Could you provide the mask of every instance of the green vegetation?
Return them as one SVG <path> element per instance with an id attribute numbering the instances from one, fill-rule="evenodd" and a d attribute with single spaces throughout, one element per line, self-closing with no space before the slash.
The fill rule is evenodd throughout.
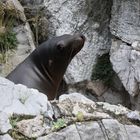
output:
<path id="1" fill-rule="evenodd" d="M 35 138 L 29 138 L 25 136 L 19 132 L 18 131 L 16 125 L 18 124 L 16 123 L 22 120 L 31 119 L 33 118 L 33 116 L 27 115 L 14 115 L 10 117 L 10 123 L 12 126 L 12 130 L 11 130 L 8 132 L 11 137 L 16 140 L 35 140 Z"/>
<path id="2" fill-rule="evenodd" d="M 14 129 L 15 127 L 16 129 L 16 126 L 17 122 L 27 119 L 33 119 L 34 117 L 35 116 L 27 115 L 16 115 L 16 114 L 10 117 L 10 123 Z"/>
<path id="3" fill-rule="evenodd" d="M 61 118 L 56 121 L 58 122 L 53 122 L 52 129 L 54 131 L 55 131 L 67 126 L 67 125 L 64 119 L 62 118 Z"/>
<path id="4" fill-rule="evenodd" d="M 1 2 L 0 3 L 0 55 L 1 53 L 0 57 L 0 61 L 5 63 L 6 59 L 5 57 L 6 57 L 5 53 L 10 49 L 14 49 L 18 46 L 16 45 L 17 43 L 16 35 L 13 31 L 13 28 L 15 19 L 14 16 L 16 13 L 17 12 L 13 10 L 8 4 Z"/>
<path id="5" fill-rule="evenodd" d="M 105 54 L 98 58 L 97 62 L 93 70 L 92 76 L 92 80 L 102 80 L 105 85 L 109 87 L 110 87 L 113 81 L 112 80 L 114 79 L 112 79 L 115 73 L 114 72 L 112 68 L 112 67 L 109 57 L 110 59 L 109 53 Z"/>

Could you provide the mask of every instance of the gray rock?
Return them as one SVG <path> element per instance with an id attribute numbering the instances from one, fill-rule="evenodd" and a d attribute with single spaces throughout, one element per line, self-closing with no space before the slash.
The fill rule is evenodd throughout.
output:
<path id="1" fill-rule="evenodd" d="M 113 0 L 112 12 L 111 16 L 110 29 L 112 34 L 118 37 L 122 40 L 126 42 L 131 44 L 132 43 L 135 41 L 140 41 L 140 11 L 139 13 L 140 5 L 140 1 L 138 0 L 133 1 L 125 0 Z"/>
<path id="2" fill-rule="evenodd" d="M 30 89 L 23 85 L 16 85 L 8 80 L 4 78 L 0 77 L 0 111 L 3 111 L 9 114 L 17 114 L 34 115 L 43 114 L 47 116 L 52 117 L 53 113 L 53 111 L 49 102 L 47 98 L 47 96 L 42 93 L 41 93 L 34 89 Z"/>
<path id="3" fill-rule="evenodd" d="M 127 116 L 128 118 L 133 120 L 140 121 L 140 112 L 139 112 L 135 110 L 136 111 L 132 111 L 127 114 Z"/>
<path id="4" fill-rule="evenodd" d="M 8 134 L 4 134 L 6 135 L 1 135 L 0 138 L 0 140 L 15 140 Z"/>
<path id="5" fill-rule="evenodd" d="M 11 11 L 13 10 L 16 12 L 13 12 L 17 14 L 13 15 L 17 18 L 18 18 L 24 22 L 26 21 L 26 18 L 24 13 L 24 9 L 18 0 L 7 0 L 6 3 L 7 6 L 10 7 Z"/>
<path id="6" fill-rule="evenodd" d="M 127 132 L 128 138 L 128 140 L 139 140 L 140 138 L 140 127 L 132 125 L 125 125 L 125 128 Z"/>
<path id="7" fill-rule="evenodd" d="M 17 127 L 17 131 L 30 138 L 34 137 L 38 137 L 44 134 L 45 134 L 46 129 L 45 128 L 44 123 L 43 116 L 40 115 L 34 118 L 35 119 L 23 120 L 19 122 L 17 122 L 16 127 Z"/>
<path id="8" fill-rule="evenodd" d="M 83 119 L 86 120 L 90 120 L 100 118 L 100 119 L 105 118 L 109 118 L 111 117 L 107 114 L 103 112 L 94 111 L 96 107 L 95 102 L 94 102 L 88 99 L 82 95 L 77 93 L 73 93 L 69 95 L 64 95 L 60 96 L 59 103 L 57 105 L 59 108 L 61 112 L 64 116 L 72 116 L 72 115 L 76 117 L 76 119 L 80 119 L 78 117 L 79 114 L 81 114 Z"/>
<path id="9" fill-rule="evenodd" d="M 68 126 L 69 127 L 63 129 L 58 132 L 55 132 L 46 136 L 38 138 L 37 140 L 57 140 L 55 139 L 60 140 L 81 140 L 79 135 L 77 131 L 77 129 L 75 125 L 72 125 Z"/>
<path id="10" fill-rule="evenodd" d="M 76 123 L 75 125 L 71 125 L 66 128 L 63 129 L 58 132 L 54 132 L 46 136 L 38 138 L 37 140 L 47 140 L 45 139 L 53 140 L 57 140 L 55 139 L 62 140 L 81 140 L 79 139 L 86 140 L 104 140 L 108 139 L 119 140 L 128 140 L 132 139 L 135 140 L 139 140 L 140 136 L 140 132 L 139 134 L 140 129 L 138 126 L 128 125 L 124 125 L 118 122 L 117 120 L 113 119 L 104 119 L 104 120 L 96 122 L 97 121 L 84 122 Z"/>
<path id="11" fill-rule="evenodd" d="M 97 102 L 97 106 L 98 105 L 102 106 L 103 110 L 107 111 L 116 115 L 124 115 L 128 113 L 129 113 L 129 109 L 126 109 L 128 108 L 121 106 L 123 105 L 112 105 L 108 103 L 104 102 Z"/>
<path id="12" fill-rule="evenodd" d="M 123 124 L 119 123 L 117 120 L 111 119 L 103 119 L 102 122 L 101 127 L 104 129 L 102 129 L 107 137 L 108 139 L 115 140 L 129 140 L 128 137 L 127 133 Z"/>
<path id="13" fill-rule="evenodd" d="M 112 45 L 111 55 L 110 59 L 112 64 L 113 64 L 113 68 L 116 73 L 117 73 L 125 88 L 131 96 L 135 96 L 139 94 L 139 90 L 140 88 L 139 84 L 140 80 L 140 70 L 139 72 L 140 65 L 139 60 L 140 62 L 140 52 L 133 49 L 132 48 L 132 47 L 125 44 L 126 43 L 121 43 L 117 41 L 114 41 Z"/>
<path id="14" fill-rule="evenodd" d="M 9 116 L 5 113 L 4 112 L 0 112 L 0 134 L 4 134 L 8 132 L 8 130 L 12 129 L 12 127 L 9 120 Z"/>
<path id="15" fill-rule="evenodd" d="M 30 6 L 42 4 L 44 1 L 45 0 L 22 0 L 21 3 L 22 5 L 26 6 Z"/>
<path id="16" fill-rule="evenodd" d="M 5 76 L 9 73 L 21 62 L 35 49 L 34 41 L 33 40 L 32 33 L 30 29 L 30 27 L 28 23 L 25 23 L 25 25 L 20 25 L 14 28 L 14 31 L 16 34 L 18 44 L 17 45 L 17 49 L 13 51 L 12 49 L 12 51 L 8 51 L 7 54 L 7 61 L 4 65 L 3 63 L 3 69 L 2 69 L 0 74 L 1 76 Z"/>
<path id="17" fill-rule="evenodd" d="M 132 108 L 130 109 L 135 110 L 140 110 L 140 94 L 135 97 L 130 97 Z"/>
<path id="18" fill-rule="evenodd" d="M 94 122 L 93 121 L 89 122 L 77 123 L 76 125 L 79 132 L 79 134 L 82 140 L 101 140 L 105 139 L 104 136 L 104 134 L 99 124 L 97 123 L 99 122 Z"/>

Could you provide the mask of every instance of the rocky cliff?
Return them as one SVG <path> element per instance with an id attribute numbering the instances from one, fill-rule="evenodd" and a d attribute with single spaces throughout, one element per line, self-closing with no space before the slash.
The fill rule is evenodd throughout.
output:
<path id="1" fill-rule="evenodd" d="M 22 85 L 17 85 L 3 78 L 0 78 L 0 93 L 1 97 L 0 101 L 1 105 L 0 122 L 0 130 L 1 134 L 0 139 L 4 140 L 21 139 L 35 139 L 39 140 L 52 139 L 66 139 L 71 140 L 75 139 L 92 140 L 113 139 L 118 140 L 122 139 L 127 140 L 129 139 L 140 140 L 140 112 L 135 110 L 140 110 L 140 69 L 139 61 L 140 57 L 140 1 L 136 0 L 132 1 L 128 0 L 52 0 L 21 0 L 22 7 L 17 0 L 8 0 L 9 3 L 13 3 L 19 14 L 18 21 L 15 25 L 14 30 L 16 34 L 18 42 L 17 50 L 15 50 L 15 54 L 7 61 L 6 65 L 10 65 L 9 71 L 5 71 L 5 64 L 0 64 L 3 76 L 10 71 L 30 53 L 34 48 L 34 40 L 37 47 L 42 41 L 52 37 L 68 33 L 72 34 L 79 32 L 83 33 L 86 37 L 86 42 L 84 47 L 78 55 L 72 61 L 64 77 L 67 84 L 69 84 L 69 91 L 70 95 L 64 95 L 60 96 L 59 100 L 49 102 L 46 96 L 36 90 L 28 88 Z M 34 34 L 34 39 L 30 30 L 30 26 Z M 122 104 L 130 108 L 129 109 L 122 106 L 117 104 Z M 90 100 L 83 96 L 83 95 L 87 96 Z M 74 93 L 72 92 L 78 92 L 83 94 Z"/>

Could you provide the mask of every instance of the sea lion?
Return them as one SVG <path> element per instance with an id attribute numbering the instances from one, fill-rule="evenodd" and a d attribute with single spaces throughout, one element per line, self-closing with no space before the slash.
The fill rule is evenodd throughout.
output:
<path id="1" fill-rule="evenodd" d="M 47 95 L 48 99 L 50 100 L 54 99 L 57 95 L 56 94 L 59 87 L 61 81 L 68 65 L 74 56 L 81 50 L 84 45 L 85 39 L 84 35 L 80 34 L 70 35 L 66 34 L 58 37 L 55 37 L 43 43 L 38 47 L 21 63 L 9 74 L 6 78 L 12 81 L 16 84 L 21 84 L 25 85 L 30 88 L 34 88 Z"/>

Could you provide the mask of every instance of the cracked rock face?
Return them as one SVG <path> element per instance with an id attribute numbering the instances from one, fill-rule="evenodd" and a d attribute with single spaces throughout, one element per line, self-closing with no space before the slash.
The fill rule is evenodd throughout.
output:
<path id="1" fill-rule="evenodd" d="M 19 122 L 18 122 L 16 126 L 17 126 L 19 132 L 30 138 L 34 137 L 38 137 L 44 134 L 45 132 L 45 126 L 43 126 L 44 122 L 43 124 L 43 116 L 39 115 L 41 116 L 37 116 L 36 118 L 28 120 L 23 120 Z"/>
<path id="2" fill-rule="evenodd" d="M 135 41 L 140 41 L 140 8 L 140 1 L 138 0 L 131 1 L 129 0 L 113 0 L 112 12 L 111 17 L 110 29 L 112 34 L 118 37 L 122 40 L 131 44 Z"/>
<path id="3" fill-rule="evenodd" d="M 17 114 L 32 115 L 43 114 L 49 117 L 52 117 L 53 112 L 52 114 L 51 106 L 47 98 L 47 96 L 42 93 L 41 93 L 34 89 L 30 89 L 25 86 L 18 84 L 20 85 L 16 85 L 12 82 L 4 78 L 0 77 L 0 111 L 3 111 L 7 113 L 8 114 Z"/>
<path id="4" fill-rule="evenodd" d="M 125 0 L 113 0 L 112 12 L 111 17 L 110 26 L 110 30 L 112 34 L 116 39 L 112 39 L 112 43 L 110 55 L 110 59 L 113 66 L 114 71 L 116 72 L 127 92 L 131 95 L 130 97 L 131 99 L 132 109 L 135 109 L 140 110 L 140 92 L 139 94 L 140 88 L 140 84 L 139 86 L 140 78 L 140 63 L 139 65 L 140 57 L 140 1 L 138 0 L 133 1 Z"/>
<path id="5" fill-rule="evenodd" d="M 140 70 L 139 72 L 140 65 L 139 60 L 140 62 L 140 52 L 133 49 L 132 46 L 129 46 L 124 43 L 120 44 L 119 45 L 116 41 L 116 45 L 112 46 L 112 49 L 111 55 L 110 59 L 113 65 L 113 69 L 115 70 L 122 82 L 125 88 L 129 93 L 132 96 L 138 95 L 139 93 L 139 89 L 140 89 L 139 85 L 140 79 Z M 116 47 L 118 49 L 114 50 L 112 50 Z"/>
<path id="6" fill-rule="evenodd" d="M 139 71 L 140 65 L 140 53 L 139 51 L 135 49 L 134 44 L 133 46 L 129 46 L 125 43 L 120 42 L 122 41 L 116 40 L 112 42 L 111 54 L 110 52 L 111 56 L 110 59 L 113 66 L 114 71 L 116 72 L 123 84 L 125 88 L 131 96 L 131 102 L 134 108 L 139 110 L 140 108 L 140 97 L 139 93 L 140 89 L 140 69 Z M 134 97 L 137 96 L 137 98 Z"/>
<path id="7" fill-rule="evenodd" d="M 0 138 L 0 140 L 15 140 L 8 134 L 4 134 L 6 135 L 1 135 Z"/>
<path id="8" fill-rule="evenodd" d="M 9 120 L 9 116 L 5 113 L 4 112 L 0 112 L 0 134 L 4 134 L 8 132 L 8 130 L 12 129 L 12 127 Z"/>

